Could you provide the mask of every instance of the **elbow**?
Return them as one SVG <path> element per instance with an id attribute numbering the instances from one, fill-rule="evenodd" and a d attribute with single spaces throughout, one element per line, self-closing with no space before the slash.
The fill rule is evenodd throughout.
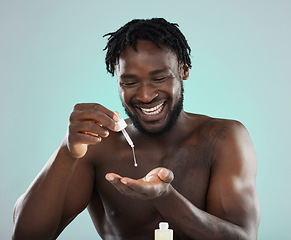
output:
<path id="1" fill-rule="evenodd" d="M 12 240 L 23 240 L 30 239 L 30 237 L 26 235 L 26 237 L 23 231 L 19 230 L 20 229 L 16 226 L 15 225 L 13 231 L 12 236 Z"/>
<path id="2" fill-rule="evenodd" d="M 45 227 L 43 224 L 43 226 L 35 224 L 34 224 L 30 221 L 22 219 L 20 218 L 22 217 L 17 216 L 14 221 L 14 226 L 12 234 L 12 240 L 51 240 L 56 239 L 55 234 L 55 229 L 53 229 L 48 226 Z"/>
<path id="3" fill-rule="evenodd" d="M 237 239 L 242 240 L 257 240 L 257 232 L 252 229 L 250 230 L 251 229 L 246 229 L 242 228 L 242 231 L 238 234 Z"/>
<path id="4" fill-rule="evenodd" d="M 52 228 L 48 225 L 42 225 L 34 224 L 30 221 L 24 220 L 23 218 L 21 222 L 19 218 L 15 220 L 12 236 L 12 240 L 51 240 L 56 239 L 56 229 Z"/>
<path id="5" fill-rule="evenodd" d="M 32 236 L 23 229 L 22 229 L 17 225 L 15 225 L 13 231 L 12 236 L 12 240 L 25 240 L 32 239 Z"/>
<path id="6" fill-rule="evenodd" d="M 12 240 L 50 240 L 57 239 L 54 236 L 50 235 L 46 235 L 33 232 L 25 230 L 20 228 L 21 227 L 15 226 L 12 234 Z"/>
<path id="7" fill-rule="evenodd" d="M 55 235 L 58 226 L 56 224 L 52 224 L 53 221 L 48 221 L 39 217 L 40 216 L 32 214 L 27 214 L 28 212 L 31 213 L 31 211 L 27 210 L 25 211 L 20 197 L 15 205 L 13 213 L 13 218 L 14 226 L 12 234 L 12 240 L 51 240 L 56 239 Z"/>
<path id="8" fill-rule="evenodd" d="M 42 238 L 34 236 L 32 236 L 36 234 L 26 228 L 25 226 L 21 226 L 21 224 L 15 224 L 14 227 L 12 235 L 12 240 L 25 240 L 40 239 L 44 240 L 49 238 Z"/>

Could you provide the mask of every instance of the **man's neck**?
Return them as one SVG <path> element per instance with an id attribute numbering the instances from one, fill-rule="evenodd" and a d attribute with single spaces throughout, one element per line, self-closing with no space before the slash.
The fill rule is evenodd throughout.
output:
<path id="1" fill-rule="evenodd" d="M 187 113 L 186 113 L 182 110 L 174 126 L 168 131 L 160 135 L 156 136 L 147 136 L 147 135 L 140 132 L 135 128 L 134 132 L 136 132 L 138 136 L 148 142 L 149 141 L 164 145 L 171 145 L 177 143 L 179 143 L 185 136 L 189 130 L 189 125 L 190 119 Z"/>

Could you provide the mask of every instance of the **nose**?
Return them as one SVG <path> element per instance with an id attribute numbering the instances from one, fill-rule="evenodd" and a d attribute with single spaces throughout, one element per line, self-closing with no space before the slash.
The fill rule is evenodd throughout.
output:
<path id="1" fill-rule="evenodd" d="M 141 102 L 144 103 L 149 103 L 158 96 L 158 90 L 154 87 L 150 85 L 152 84 L 146 83 L 142 83 L 138 88 L 136 95 L 136 99 Z"/>

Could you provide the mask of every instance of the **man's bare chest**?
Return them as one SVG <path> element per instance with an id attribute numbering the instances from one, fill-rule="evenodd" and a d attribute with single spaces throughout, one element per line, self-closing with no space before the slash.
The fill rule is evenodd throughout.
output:
<path id="1" fill-rule="evenodd" d="M 103 159 L 102 162 L 96 170 L 96 188 L 103 201 L 111 205 L 117 204 L 120 202 L 115 200 L 125 198 L 109 183 L 105 180 L 104 176 L 108 173 L 112 172 L 118 174 L 123 177 L 129 177 L 135 179 L 143 178 L 146 174 L 155 168 L 160 167 L 164 167 L 174 172 L 174 179 L 172 183 L 173 187 L 185 197 L 198 207 L 204 210 L 205 206 L 205 200 L 210 177 L 210 155 L 208 149 L 197 145 L 185 144 L 167 153 L 155 151 L 154 152 L 136 149 L 136 156 L 138 164 L 138 167 L 134 167 L 132 152 L 130 148 L 108 154 L 107 159 Z"/>
<path id="2" fill-rule="evenodd" d="M 123 148 L 103 154 L 103 159 L 98 158 L 99 163 L 95 170 L 95 174 L 96 180 L 95 185 L 96 193 L 104 211 L 104 216 L 106 216 L 106 223 L 110 226 L 114 226 L 118 228 L 119 234 L 124 234 L 140 226 L 147 226 L 154 229 L 163 218 L 153 206 L 150 201 L 140 200 L 122 195 L 114 186 L 105 179 L 105 175 L 112 172 L 118 174 L 123 177 L 129 177 L 135 179 L 143 178 L 149 172 L 155 168 L 160 167 L 164 167 L 174 172 L 174 179 L 171 184 L 176 190 L 200 209 L 205 210 L 205 206 L 208 186 L 210 178 L 210 156 L 208 150 L 198 145 L 188 144 L 184 144 L 168 152 L 158 151 L 151 151 L 136 148 L 136 155 L 138 163 L 138 167 L 134 167 L 132 153 L 130 148 Z"/>

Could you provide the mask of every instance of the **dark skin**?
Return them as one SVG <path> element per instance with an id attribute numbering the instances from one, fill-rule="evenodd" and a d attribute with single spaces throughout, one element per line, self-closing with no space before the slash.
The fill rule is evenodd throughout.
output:
<path id="1" fill-rule="evenodd" d="M 134 167 L 131 149 L 120 132 L 116 132 L 116 123 L 119 115 L 98 104 L 77 104 L 72 112 L 67 135 L 61 145 L 29 188 L 20 198 L 16 204 L 14 214 L 15 226 L 13 239 L 55 239 L 68 224 L 82 211 L 87 207 L 96 228 L 102 239 L 109 240 L 153 239 L 153 233 L 160 221 L 167 221 L 174 232 L 174 239 L 256 239 L 260 217 L 260 209 L 255 184 L 257 167 L 254 149 L 247 131 L 241 123 L 230 120 L 217 119 L 195 114 L 187 113 L 182 110 L 174 126 L 167 132 L 155 137 L 148 136 L 138 131 L 129 118 L 127 130 L 135 145 L 138 168 Z M 182 82 L 188 78 L 189 72 L 187 65 L 177 62 L 176 54 L 164 45 L 161 50 L 149 41 L 139 40 L 137 44 L 137 52 L 128 46 L 121 55 L 116 68 L 119 86 L 119 92 L 124 106 L 131 115 L 136 117 L 144 130 L 153 133 L 162 131 L 169 119 L 172 111 L 178 103 L 181 96 Z"/>

